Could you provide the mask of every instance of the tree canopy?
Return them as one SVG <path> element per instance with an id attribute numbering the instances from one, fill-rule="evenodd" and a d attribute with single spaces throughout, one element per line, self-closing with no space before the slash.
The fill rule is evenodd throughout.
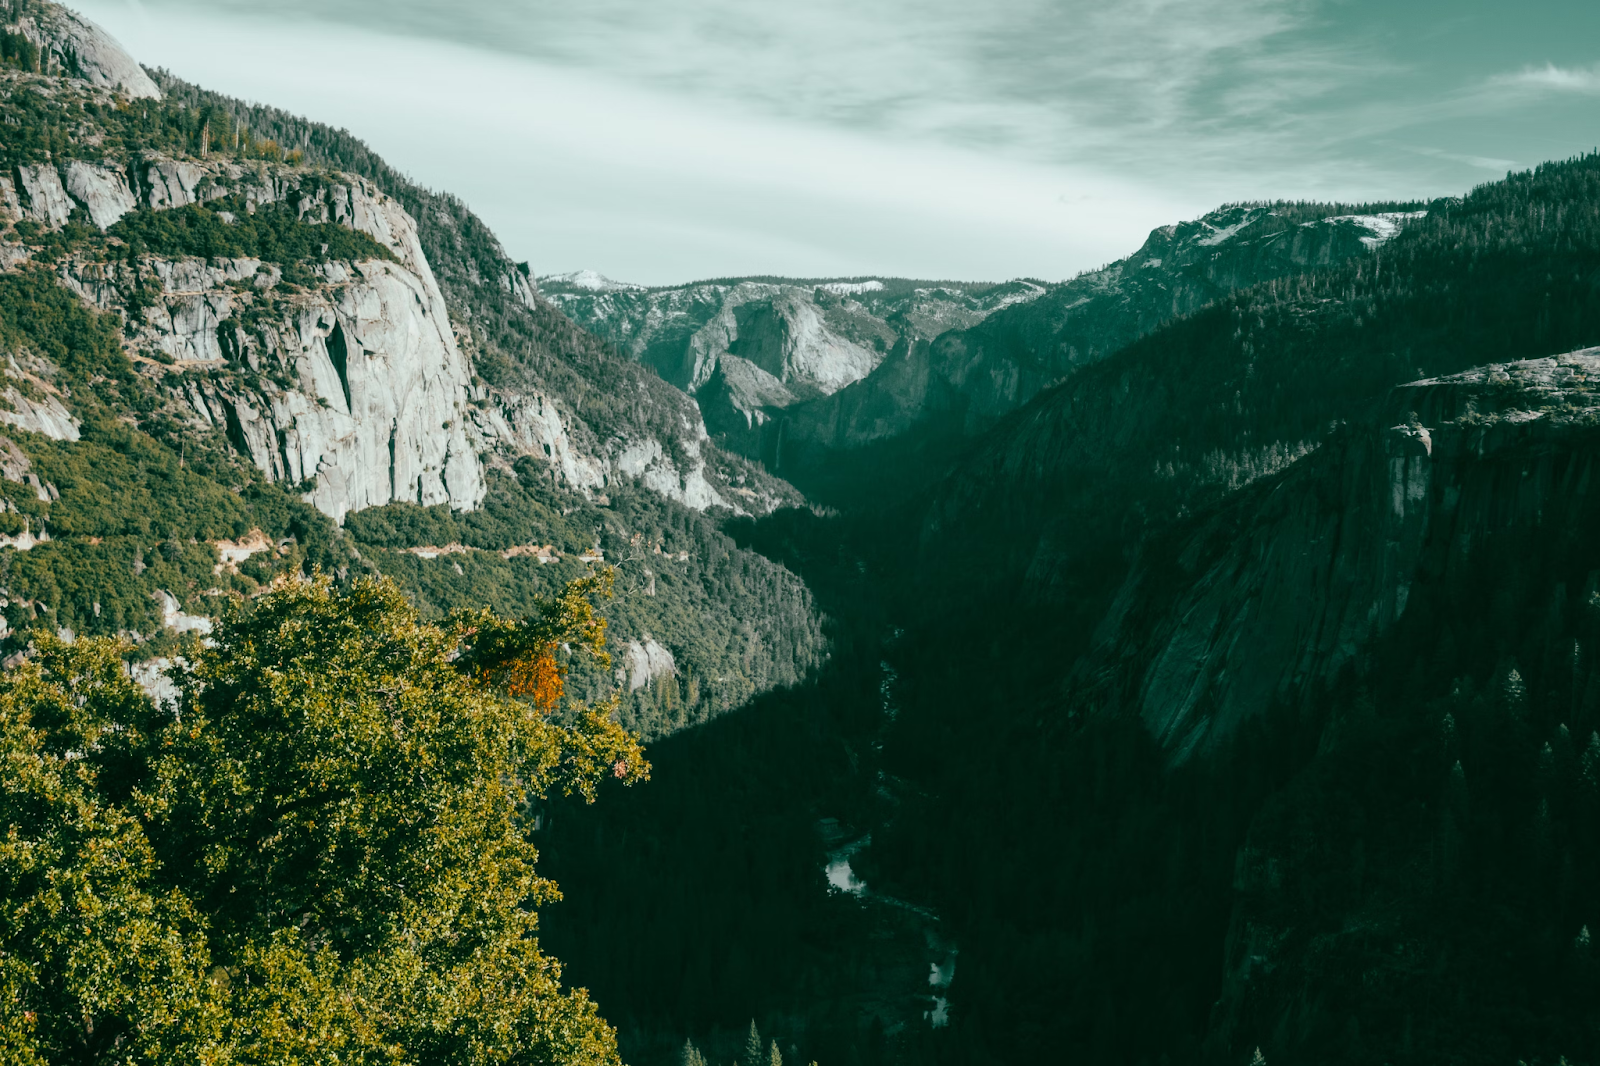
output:
<path id="1" fill-rule="evenodd" d="M 560 963 L 539 951 L 536 906 L 560 898 L 554 884 L 539 876 L 521 811 L 551 792 L 594 797 L 601 779 L 644 780 L 650 772 L 636 738 L 613 723 L 609 705 L 574 705 L 561 690 L 566 656 L 603 653 L 604 626 L 590 600 L 609 591 L 608 573 L 579 580 L 520 623 L 481 613 L 427 625 L 393 583 L 361 580 L 342 593 L 326 578 L 293 581 L 226 618 L 213 645 L 176 673 L 177 700 L 157 706 L 128 678 L 116 640 L 37 638 L 35 656 L 0 678 L 0 815 L 7 827 L 0 856 L 0 1064 L 189 1061 L 218 1064 L 242 1062 L 619 1063 L 614 1035 L 584 991 L 562 988 Z"/>

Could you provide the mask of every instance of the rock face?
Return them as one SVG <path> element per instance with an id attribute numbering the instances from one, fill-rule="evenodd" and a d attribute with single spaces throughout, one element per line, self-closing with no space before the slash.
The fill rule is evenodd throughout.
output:
<path id="1" fill-rule="evenodd" d="M 56 440 L 73 441 L 80 439 L 79 422 L 64 405 L 62 393 L 57 387 L 35 370 L 45 370 L 36 359 L 26 368 L 14 357 L 10 357 L 0 375 L 6 384 L 0 392 L 0 422 L 44 435 Z"/>
<path id="2" fill-rule="evenodd" d="M 854 449 L 907 434 L 919 425 L 938 422 L 965 436 L 980 432 L 1080 366 L 1102 359 L 1173 318 L 1189 314 L 1234 289 L 1332 264 L 1371 252 L 1424 212 L 1337 216 L 1298 222 L 1289 210 L 1260 206 L 1224 208 L 1195 221 L 1157 228 L 1133 256 L 1050 289 L 1034 299 L 1015 302 L 984 318 L 896 348 L 870 375 L 823 398 L 785 408 L 768 433 L 782 432 L 783 456 L 777 472 L 814 463 L 820 453 Z"/>
<path id="3" fill-rule="evenodd" d="M 285 369 L 299 387 L 286 389 L 257 378 L 253 388 L 195 387 L 192 396 L 196 412 L 221 428 L 274 480 L 316 482 L 307 499 L 340 522 L 349 511 L 400 500 L 470 509 L 481 501 L 485 488 L 474 446 L 468 440 L 464 414 L 470 370 L 453 343 L 447 319 L 432 313 L 420 277 L 394 264 L 376 261 L 352 265 L 327 264 L 330 288 L 291 308 L 288 320 L 253 337 L 238 330 L 230 336 L 241 359 L 254 370 Z M 216 326 L 197 315 L 208 338 L 215 337 Z M 212 305 L 196 297 L 199 308 L 210 311 Z"/>
<path id="4" fill-rule="evenodd" d="M 1037 297 L 1045 288 L 1029 281 L 997 285 L 952 286 L 895 279 L 821 282 L 739 279 L 657 289 L 622 284 L 587 271 L 539 279 L 541 291 L 577 323 L 605 338 L 634 359 L 655 367 L 662 377 L 698 398 L 711 436 L 738 453 L 760 459 L 763 430 L 778 410 L 830 396 L 868 376 L 894 351 L 953 328 L 971 326 L 1001 308 Z"/>
<path id="5" fill-rule="evenodd" d="M 67 221 L 73 205 L 66 192 L 56 168 L 50 165 L 24 166 L 17 167 L 19 182 L 27 201 L 27 216 L 54 230 L 62 228 Z"/>
<path id="6" fill-rule="evenodd" d="M 619 686 L 626 686 L 630 692 L 644 688 L 657 678 L 671 676 L 676 673 L 676 665 L 672 653 L 646 634 L 642 641 L 630 641 L 618 656 L 620 663 L 616 669 L 616 681 Z"/>
<path id="7" fill-rule="evenodd" d="M 1275 705 L 1294 706 L 1321 692 L 1403 617 L 1416 581 L 1438 582 L 1466 572 L 1477 546 L 1510 529 L 1550 526 L 1591 503 L 1600 470 L 1600 348 L 1564 356 L 1484 367 L 1448 377 L 1419 381 L 1394 390 L 1376 423 L 1344 433 L 1276 478 L 1264 480 L 1146 550 L 1102 627 L 1098 649 L 1075 681 L 1088 703 L 1106 710 L 1134 709 L 1177 762 L 1210 749 L 1235 734 L 1243 722 Z"/>
<path id="8" fill-rule="evenodd" d="M 74 199 L 84 204 L 93 223 L 103 231 L 113 225 L 139 204 L 130 187 L 124 169 L 113 164 L 97 164 L 74 160 L 67 164 L 66 189 Z"/>
<path id="9" fill-rule="evenodd" d="M 310 484 L 307 499 L 340 522 L 349 511 L 399 500 L 472 509 L 484 496 L 481 429 L 469 438 L 470 363 L 458 348 L 442 294 L 420 245 L 414 223 L 398 204 L 360 180 L 302 193 L 298 173 L 282 168 L 201 165 L 146 156 L 129 168 L 69 164 L 67 186 L 101 226 L 109 226 L 135 205 L 165 210 L 229 194 L 242 196 L 251 207 L 287 199 L 306 221 L 338 223 L 367 234 L 392 252 L 399 262 L 325 263 L 318 268 L 321 284 L 283 299 L 270 294 L 281 272 L 256 260 L 171 260 L 147 256 L 137 270 L 160 281 L 160 296 L 133 318 L 133 348 L 180 364 L 233 364 L 245 374 L 184 383 L 183 396 L 200 420 L 221 429 L 270 479 Z M 139 285 L 133 265 L 66 266 L 62 280 L 102 310 L 127 312 L 124 294 Z M 19 168 L 31 212 L 42 212 L 61 185 L 53 167 Z"/>
<path id="10" fill-rule="evenodd" d="M 317 265 L 318 282 L 301 292 L 285 293 L 280 266 L 251 259 L 171 259 L 146 255 L 136 264 L 63 263 L 61 280 L 100 310 L 129 314 L 128 293 L 146 292 L 128 333 L 134 355 L 202 372 L 175 387 L 200 424 L 220 429 L 270 478 L 306 485 L 307 499 L 340 522 L 351 510 L 398 501 L 476 508 L 486 492 L 482 458 L 532 455 L 547 461 L 558 478 L 585 494 L 603 491 L 613 478 L 627 477 L 692 508 L 770 509 L 770 500 L 731 498 L 708 479 L 707 431 L 692 400 L 687 402 L 669 445 L 646 433 L 596 441 L 579 434 L 554 397 L 535 388 L 494 390 L 477 381 L 413 222 L 400 204 L 360 178 L 306 185 L 304 172 L 284 166 L 203 163 L 143 153 L 125 163 L 76 161 L 18 167 L 15 181 L 0 180 L 0 199 L 13 218 L 28 217 L 57 230 L 79 206 L 104 230 L 135 208 L 166 210 L 236 196 L 252 211 L 264 204 L 290 203 L 305 222 L 340 224 L 369 235 L 399 260 Z M 0 421 L 74 440 L 77 425 L 57 395 L 10 389 Z M 527 278 L 517 271 L 508 285 L 523 303 L 538 299 Z"/>
<path id="11" fill-rule="evenodd" d="M 137 62 L 104 30 L 92 21 L 54 4 L 34 5 L 30 14 L 5 28 L 28 38 L 42 52 L 41 65 L 45 72 L 60 72 L 83 80 L 96 87 L 114 90 L 131 99 L 159 99 L 162 93 Z"/>

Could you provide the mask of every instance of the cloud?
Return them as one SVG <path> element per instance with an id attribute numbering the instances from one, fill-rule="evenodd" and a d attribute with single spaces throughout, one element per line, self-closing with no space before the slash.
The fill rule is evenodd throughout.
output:
<path id="1" fill-rule="evenodd" d="M 1512 160 L 1453 152 L 1430 147 L 1416 146 L 1404 146 L 1406 151 L 1497 173 L 1504 173 L 1525 168 L 1525 165 Z"/>
<path id="2" fill-rule="evenodd" d="M 1516 157 L 1539 158 L 1582 146 L 1552 137 L 1533 144 L 1535 124 L 1517 121 L 1553 92 L 1593 92 L 1600 70 L 1549 65 L 1491 79 L 1450 58 L 1495 51 L 1493 30 L 1463 19 L 1431 50 L 1414 48 L 1417 28 L 1353 15 L 1386 0 L 812 0 L 281 0 L 141 0 L 146 19 L 130 18 L 132 0 L 68 0 L 143 33 L 141 58 L 218 88 L 282 104 L 355 129 L 406 169 L 473 197 L 543 269 L 582 265 L 645 281 L 675 270 L 729 274 L 746 268 L 823 274 L 825 262 L 920 273 L 1061 275 L 1135 247 L 1149 227 L 1226 200 L 1269 198 L 1368 201 L 1455 193 Z M 705 249 L 704 267 L 671 261 L 673 240 Z M 571 252 L 586 229 L 610 243 L 587 260 Z M 390 122 L 380 99 L 406 93 L 406 122 Z M 625 262 L 629 231 L 653 244 Z M 928 233 L 969 254 L 963 270 Z M 565 198 L 562 219 L 534 197 Z M 1153 204 L 1188 213 L 1150 220 Z M 463 164 L 492 170 L 496 185 Z M 1564 115 L 1537 128 L 1580 121 Z M 457 144 L 467 128 L 479 141 Z"/>
<path id="3" fill-rule="evenodd" d="M 659 91 L 610 74 L 352 27 L 330 35 L 305 25 L 156 9 L 143 26 L 116 0 L 80 0 L 79 8 L 109 27 L 140 59 L 232 95 L 266 101 L 357 132 L 395 166 L 430 187 L 449 189 L 481 212 L 517 259 L 529 259 L 540 274 L 591 266 L 613 277 L 651 283 L 747 273 L 834 276 L 870 273 L 977 279 L 1030 275 L 1059 278 L 1127 253 L 1155 226 L 1209 207 L 1088 166 L 1041 165 L 936 142 L 907 142 L 836 124 L 763 116 L 744 108 Z"/>
<path id="4" fill-rule="evenodd" d="M 452 0 L 276 0 L 274 19 L 331 23 L 518 56 L 752 114 L 996 152 L 1035 162 L 1100 162 L 1149 168 L 1181 155 L 1189 168 L 1284 159 L 1274 141 L 1306 111 L 1371 76 L 1377 63 L 1367 50 L 1334 44 L 1315 32 L 1318 0 L 1002 0 L 975 5 L 968 0 L 809 0 L 805 4 L 743 0 Z M 263 12 L 258 0 L 206 0 L 204 10 L 248 16 Z M 199 11 L 197 0 L 146 0 L 148 6 Z"/>
<path id="5" fill-rule="evenodd" d="M 1543 93 L 1565 93 L 1600 94 L 1600 64 L 1585 68 L 1560 67 L 1552 63 L 1547 63 L 1541 67 L 1528 67 L 1518 72 L 1499 76 L 1491 80 L 1491 84 L 1497 87 Z"/>

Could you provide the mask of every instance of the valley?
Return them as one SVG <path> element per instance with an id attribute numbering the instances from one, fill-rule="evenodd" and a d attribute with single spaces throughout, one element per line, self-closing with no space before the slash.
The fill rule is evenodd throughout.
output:
<path id="1" fill-rule="evenodd" d="M 0 865 L 0 1036 L 74 1042 L 71 1061 L 112 1062 L 145 1029 L 197 1056 L 203 1019 L 221 1061 L 322 1061 L 308 1039 L 390 1060 L 746 1065 L 752 1027 L 792 1066 L 1088 1061 L 1139 1064 L 1592 1062 L 1600 1058 L 1594 930 L 1600 917 L 1600 155 L 1548 163 L 1447 198 L 1381 203 L 1240 202 L 1155 229 L 1128 257 L 1059 282 L 749 276 L 650 287 L 517 264 L 465 203 L 409 181 L 351 134 L 143 69 L 98 28 L 43 0 L 5 3 L 0 133 L 0 725 L 17 780 Z M 104 927 L 183 947 L 90 1004 L 61 960 L 12 964 L 46 939 L 23 931 L 44 912 L 75 915 L 62 943 Z M 75 825 L 123 864 L 60 905 L 22 904 L 74 850 Z M 557 1043 L 484 1052 L 552 1003 L 562 1005 Z M 455 847 L 367 883 L 368 869 L 436 837 Z M 299 774 L 305 790 L 258 809 L 241 800 Z M 236 704 L 280 731 L 262 741 L 228 715 Z M 258 703 L 310 691 L 280 723 Z M 254 844 L 188 838 L 230 824 Z M 135 1011 L 157 986 L 191 998 Z M 101 882 L 138 887 L 123 915 Z M 481 881 L 431 882 L 459 865 Z"/>

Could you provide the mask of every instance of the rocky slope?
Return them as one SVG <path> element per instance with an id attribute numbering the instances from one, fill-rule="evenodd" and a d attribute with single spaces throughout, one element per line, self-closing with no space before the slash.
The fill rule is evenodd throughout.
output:
<path id="1" fill-rule="evenodd" d="M 495 236 L 457 199 L 417 188 L 349 135 L 267 107 L 242 104 L 157 72 L 161 86 L 173 101 L 294 149 L 306 165 L 329 167 L 366 180 L 372 188 L 397 202 L 414 221 L 417 240 L 439 284 L 457 344 L 471 369 L 469 431 L 502 457 L 545 456 L 562 482 L 594 498 L 616 479 L 637 480 L 687 507 L 758 513 L 800 501 L 792 488 L 711 444 L 699 408 L 690 398 L 652 372 L 618 356 L 601 341 L 571 323 L 536 291 L 526 264 L 513 264 Z"/>
<path id="2" fill-rule="evenodd" d="M 874 278 L 837 280 L 754 278 L 718 280 L 664 288 L 648 288 L 611 281 L 591 271 L 539 278 L 540 290 L 577 323 L 608 340 L 634 359 L 656 368 L 663 378 L 697 397 L 714 436 L 732 449 L 751 458 L 764 458 L 762 440 L 774 414 L 831 396 L 867 377 L 891 356 L 949 331 L 973 326 L 999 310 L 1036 299 L 1045 287 L 1030 281 L 978 285 Z"/>
<path id="3" fill-rule="evenodd" d="M 903 437 L 920 429 L 959 438 L 976 435 L 1079 367 L 1101 360 L 1166 322 L 1192 313 L 1227 293 L 1272 278 L 1326 268 L 1350 258 L 1370 255 L 1420 214 L 1369 208 L 1347 215 L 1339 208 L 1281 204 L 1225 207 L 1196 220 L 1156 229 L 1136 253 L 1107 267 L 1050 287 L 1036 299 L 1011 304 L 971 325 L 959 325 L 895 349 L 869 376 L 822 399 L 787 408 L 769 433 L 769 457 L 782 460 L 772 468 L 797 473 L 826 462 L 828 456 Z"/>
<path id="4" fill-rule="evenodd" d="M 29 0 L 9 0 L 0 10 L 6 21 L 0 28 L 0 33 L 21 37 L 36 49 L 23 65 L 37 72 L 58 74 L 82 80 L 95 87 L 113 90 L 130 99 L 158 99 L 160 91 L 145 71 L 114 39 L 95 23 L 59 5 Z"/>
<path id="5" fill-rule="evenodd" d="M 457 328 L 409 212 L 369 181 L 279 164 L 184 160 L 148 150 L 128 150 L 56 163 L 22 163 L 0 185 L 0 202 L 14 221 L 29 220 L 58 233 L 77 209 L 103 231 L 133 210 L 167 211 L 224 200 L 253 213 L 259 205 L 289 204 L 302 222 L 338 224 L 368 235 L 389 252 L 392 262 L 326 264 L 311 284 L 284 288 L 281 267 L 255 259 L 131 257 L 117 264 L 67 263 L 58 268 L 63 280 L 96 306 L 129 317 L 133 350 L 195 378 L 179 390 L 200 421 L 224 428 L 269 478 L 308 483 L 316 505 L 339 521 L 351 510 L 401 500 L 473 509 L 483 497 L 483 463 L 533 455 L 548 461 L 558 478 L 584 494 L 602 491 L 613 477 L 635 478 L 692 508 L 768 506 L 783 490 L 737 493 L 710 483 L 700 449 L 707 436 L 692 403 L 670 401 L 669 434 L 622 430 L 603 442 L 587 426 L 573 433 L 574 418 L 550 391 L 526 382 L 495 388 L 480 378 L 470 336 Z M 60 88 L 13 73 L 12 96 L 43 87 L 59 110 L 109 107 L 108 90 Z M 506 288 L 525 307 L 538 301 L 522 274 L 508 268 Z M 29 258 L 25 243 L 14 240 L 1 252 L 13 266 Z M 160 294 L 134 310 L 146 280 L 159 284 Z M 99 137 L 90 122 L 79 136 Z"/>
<path id="6" fill-rule="evenodd" d="M 1472 569 L 1479 546 L 1521 529 L 1533 537 L 1560 538 L 1563 522 L 1590 507 L 1600 412 L 1600 348 L 1556 357 L 1492 365 L 1397 387 L 1369 423 L 1344 427 L 1319 450 L 1146 547 L 1102 626 L 1100 645 L 1080 668 L 1072 698 L 1099 713 L 1136 713 L 1176 761 L 1219 750 L 1248 720 L 1276 707 L 1305 708 L 1400 622 L 1415 584 L 1459 581 Z"/>
<path id="7" fill-rule="evenodd" d="M 711 444 L 694 400 L 574 326 L 536 293 L 529 276 L 460 202 L 414 188 L 347 135 L 143 72 L 104 35 L 50 4 L 5 8 L 14 19 L 0 75 L 0 112 L 12 133 L 0 147 L 0 421 L 13 428 L 0 498 L 0 605 L 10 652 L 39 624 L 80 633 L 114 632 L 165 653 L 201 631 L 227 600 L 255 595 L 289 571 L 319 568 L 343 581 L 366 571 L 395 576 L 428 614 L 486 602 L 510 613 L 601 559 L 621 565 L 625 595 L 609 609 L 624 671 L 576 680 L 594 690 L 620 689 L 628 724 L 656 736 L 729 709 L 770 686 L 795 683 L 826 654 L 820 619 L 804 586 L 780 568 L 735 546 L 706 515 L 760 514 L 800 498 L 790 487 Z"/>

